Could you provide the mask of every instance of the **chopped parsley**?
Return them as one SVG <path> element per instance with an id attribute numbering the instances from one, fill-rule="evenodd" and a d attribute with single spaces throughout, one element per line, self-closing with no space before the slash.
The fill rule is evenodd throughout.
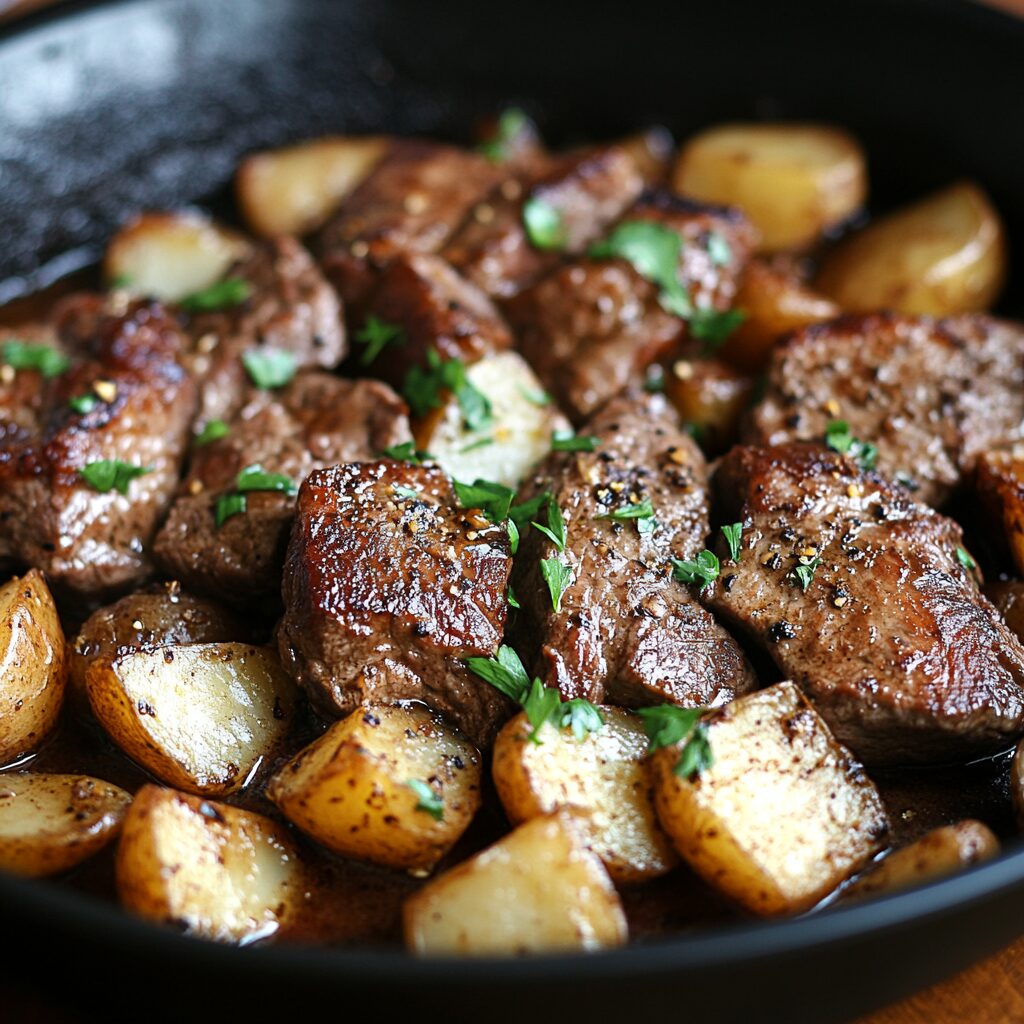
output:
<path id="1" fill-rule="evenodd" d="M 418 799 L 416 810 L 429 814 L 435 821 L 439 822 L 443 820 L 444 814 L 443 800 L 429 784 L 417 779 L 411 779 L 405 784 L 411 789 Z"/>
<path id="2" fill-rule="evenodd" d="M 977 563 L 967 550 L 961 546 L 957 546 L 955 552 L 958 563 L 966 570 L 970 572 L 977 568 Z"/>
<path id="3" fill-rule="evenodd" d="M 530 403 L 538 407 L 545 407 L 551 404 L 551 396 L 545 391 L 528 388 L 521 384 L 517 384 L 517 389 L 521 396 Z"/>
<path id="4" fill-rule="evenodd" d="M 707 238 L 707 251 L 712 264 L 719 267 L 728 265 L 732 258 L 732 252 L 731 247 L 723 235 L 715 231 L 711 231 Z"/>
<path id="5" fill-rule="evenodd" d="M 532 729 L 528 739 L 534 743 L 540 743 L 538 734 L 543 725 L 555 716 L 561 706 L 561 696 L 558 689 L 544 686 L 539 678 L 534 678 L 522 705 Z"/>
<path id="6" fill-rule="evenodd" d="M 481 143 L 478 147 L 478 151 L 489 160 L 495 163 L 501 163 L 508 159 L 510 150 L 517 137 L 530 126 L 530 120 L 527 114 L 520 108 L 512 107 L 503 111 L 499 117 L 492 137 Z"/>
<path id="7" fill-rule="evenodd" d="M 725 525 L 721 527 L 721 531 L 729 547 L 730 557 L 733 562 L 740 561 L 741 543 L 743 528 L 742 523 L 735 523 L 730 525 Z"/>
<path id="8" fill-rule="evenodd" d="M 535 521 L 530 522 L 532 526 L 546 536 L 555 546 L 560 553 L 564 552 L 566 538 L 564 517 L 553 494 L 547 494 L 547 526 L 543 525 Z"/>
<path id="9" fill-rule="evenodd" d="M 196 292 L 182 299 L 179 304 L 182 310 L 189 313 L 211 312 L 234 307 L 244 302 L 252 295 L 253 289 L 246 280 L 239 278 L 227 278 L 206 288 Z"/>
<path id="10" fill-rule="evenodd" d="M 371 313 L 367 317 L 363 327 L 355 335 L 355 340 L 364 346 L 360 358 L 361 365 L 366 366 L 373 362 L 388 344 L 405 344 L 406 340 L 405 331 L 398 325 L 384 322 Z"/>
<path id="11" fill-rule="evenodd" d="M 806 593 L 810 586 L 817 568 L 821 562 L 821 557 L 815 556 L 806 561 L 803 561 L 791 571 L 788 575 L 792 578 L 801 586 L 802 592 Z"/>
<path id="12" fill-rule="evenodd" d="M 694 560 L 684 560 L 672 559 L 673 575 L 676 580 L 687 584 L 691 584 L 699 582 L 702 590 L 709 585 L 718 577 L 720 570 L 720 562 L 716 555 L 709 550 L 705 549 L 700 552 Z"/>
<path id="13" fill-rule="evenodd" d="M 531 196 L 523 203 L 522 218 L 528 239 L 535 248 L 543 250 L 561 250 L 566 244 L 566 231 L 560 211 L 549 203 L 535 196 Z"/>
<path id="14" fill-rule="evenodd" d="M 45 379 L 50 379 L 64 372 L 70 365 L 69 358 L 55 348 L 44 344 L 27 342 L 12 338 L 4 341 L 2 348 L 2 362 L 17 371 L 32 370 L 39 372 Z"/>
<path id="15" fill-rule="evenodd" d="M 486 436 L 462 446 L 459 450 L 459 454 L 464 454 L 490 446 L 496 443 L 494 437 Z"/>
<path id="16" fill-rule="evenodd" d="M 265 472 L 259 464 L 253 464 L 242 469 L 236 479 L 235 490 L 222 495 L 217 500 L 214 510 L 215 523 L 218 528 L 229 519 L 247 511 L 247 493 L 256 491 L 275 492 L 293 495 L 297 492 L 297 487 L 291 479 L 284 475 Z"/>
<path id="17" fill-rule="evenodd" d="M 117 491 L 122 495 L 127 495 L 132 480 L 152 472 L 150 467 L 133 466 L 120 460 L 100 460 L 89 463 L 77 472 L 95 491 L 102 492 Z"/>
<path id="18" fill-rule="evenodd" d="M 423 416 L 442 405 L 442 392 L 447 391 L 454 395 L 459 405 L 465 427 L 470 430 L 483 429 L 492 419 L 492 408 L 489 399 L 467 379 L 465 362 L 457 358 L 442 360 L 436 350 L 430 349 L 427 353 L 427 367 L 413 366 L 406 375 L 403 387 L 403 393 L 415 416 Z"/>
<path id="19" fill-rule="evenodd" d="M 705 726 L 701 721 L 705 708 L 685 708 L 668 704 L 636 709 L 636 713 L 642 718 L 649 743 L 648 753 L 685 741 L 674 769 L 675 774 L 688 780 L 713 766 L 713 755 Z"/>
<path id="20" fill-rule="evenodd" d="M 419 493 L 416 489 L 402 485 L 395 484 L 393 487 L 394 492 L 400 497 L 407 499 L 415 499 L 419 497 Z"/>
<path id="21" fill-rule="evenodd" d="M 493 523 L 499 523 L 508 518 L 512 500 L 515 495 L 514 490 L 504 485 L 478 478 L 471 484 L 453 481 L 454 490 L 460 507 L 470 509 L 480 509 Z"/>
<path id="22" fill-rule="evenodd" d="M 599 520 L 611 520 L 620 522 L 634 520 L 645 520 L 652 519 L 655 513 L 650 499 L 648 498 L 636 504 L 629 504 L 606 513 L 594 517 Z"/>
<path id="23" fill-rule="evenodd" d="M 197 446 L 204 446 L 216 440 L 224 437 L 228 434 L 229 430 L 228 426 L 225 421 L 218 419 L 207 421 L 200 433 L 195 436 L 194 443 Z"/>
<path id="24" fill-rule="evenodd" d="M 594 452 L 601 442 L 598 437 L 591 435 L 576 435 L 571 431 L 556 431 L 552 433 L 551 444 L 551 450 L 557 452 Z"/>
<path id="25" fill-rule="evenodd" d="M 220 527 L 226 521 L 236 515 L 245 513 L 247 509 L 247 501 L 245 493 L 231 492 L 218 498 L 214 510 L 216 527 Z"/>
<path id="26" fill-rule="evenodd" d="M 505 526 L 509 541 L 511 554 L 515 555 L 518 550 L 520 538 L 520 534 L 519 529 L 515 522 L 512 518 L 508 518 L 505 522 Z"/>
<path id="27" fill-rule="evenodd" d="M 825 434 L 825 442 L 828 448 L 841 454 L 847 455 L 856 460 L 862 470 L 867 471 L 874 469 L 876 465 L 878 451 L 875 445 L 858 439 L 852 435 L 848 421 L 842 420 L 833 420 L 828 423 Z"/>
<path id="28" fill-rule="evenodd" d="M 472 657 L 465 659 L 466 666 L 475 674 L 518 703 L 524 700 L 530 688 L 530 678 L 516 652 L 510 647 L 502 644 L 498 649 L 496 657 L 487 658 L 481 657 Z"/>
<path id="29" fill-rule="evenodd" d="M 512 584 L 509 582 L 507 589 L 507 600 L 510 607 L 519 610 L 521 606 L 515 594 Z"/>
<path id="30" fill-rule="evenodd" d="M 541 574 L 547 584 L 551 597 L 553 610 L 558 614 L 561 609 L 561 601 L 566 589 L 572 581 L 573 573 L 570 567 L 557 558 L 540 559 L 540 566 Z"/>
<path id="31" fill-rule="evenodd" d="M 659 364 L 654 364 L 648 367 L 644 377 L 643 388 L 646 393 L 662 393 L 665 389 L 665 379 L 664 368 Z"/>
<path id="32" fill-rule="evenodd" d="M 695 309 L 689 320 L 690 333 L 703 343 L 702 354 L 707 355 L 716 351 L 746 318 L 746 314 L 738 308 L 722 311 L 702 307 Z"/>
<path id="33" fill-rule="evenodd" d="M 73 397 L 68 400 L 68 406 L 76 413 L 80 415 L 84 415 L 89 413 L 94 410 L 99 403 L 99 399 L 94 395 L 89 393 Z"/>
<path id="34" fill-rule="evenodd" d="M 257 388 L 268 390 L 285 386 L 292 380 L 298 370 L 294 355 L 290 351 L 268 347 L 249 349 L 242 354 L 242 362 L 252 382 Z"/>
<path id="35" fill-rule="evenodd" d="M 583 698 L 573 698 L 563 704 L 562 728 L 570 727 L 577 741 L 582 741 L 588 734 L 600 731 L 604 724 L 604 720 L 598 708 L 589 701 Z"/>
<path id="36" fill-rule="evenodd" d="M 538 515 L 541 508 L 552 499 L 551 492 L 545 491 L 522 503 L 512 505 L 508 512 L 510 519 L 514 522 L 520 533 L 524 531 L 534 517 Z"/>
<path id="37" fill-rule="evenodd" d="M 381 454 L 396 461 L 405 461 L 417 466 L 428 460 L 433 460 L 433 456 L 429 452 L 417 449 L 414 441 L 407 441 L 384 449 Z"/>

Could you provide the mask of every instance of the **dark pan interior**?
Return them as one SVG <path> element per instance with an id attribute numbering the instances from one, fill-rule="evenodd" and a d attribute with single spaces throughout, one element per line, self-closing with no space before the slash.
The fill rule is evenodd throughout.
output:
<path id="1" fill-rule="evenodd" d="M 986 9 L 951 0 L 792 0 L 774 3 L 542 2 L 527 0 L 508 6 L 456 0 L 136 0 L 117 3 L 64 5 L 60 12 L 7 30 L 0 45 L 0 302 L 94 259 L 110 230 L 136 210 L 200 201 L 229 210 L 227 183 L 239 156 L 248 150 L 327 132 L 388 131 L 462 137 L 474 118 L 514 101 L 534 112 L 549 138 L 606 137 L 656 120 L 683 135 L 701 125 L 730 118 L 822 119 L 845 124 L 865 142 L 870 156 L 874 208 L 883 208 L 966 174 L 988 187 L 1016 239 L 1024 239 L 1024 140 L 1016 113 L 1024 88 L 1024 25 Z M 1015 851 L 964 876 L 875 903 L 783 923 L 747 925 L 592 957 L 497 963 L 415 963 L 385 951 L 220 949 L 148 928 L 80 895 L 56 887 L 0 879 L 0 913 L 6 938 L 0 973 L 32 979 L 72 1005 L 90 1007 L 99 1018 L 206 1019 L 226 1008 L 257 1021 L 275 1013 L 410 1013 L 425 1021 L 593 1018 L 671 1011 L 721 1022 L 845 1020 L 938 978 L 1019 935 L 1024 917 L 1024 851 Z M 1016 258 L 1003 309 L 1022 312 L 1022 262 Z"/>

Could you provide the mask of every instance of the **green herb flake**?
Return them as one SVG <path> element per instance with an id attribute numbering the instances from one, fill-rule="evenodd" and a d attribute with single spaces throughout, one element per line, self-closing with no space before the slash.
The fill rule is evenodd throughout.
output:
<path id="1" fill-rule="evenodd" d="M 543 250 L 559 250 L 565 247 L 567 237 L 565 228 L 560 211 L 549 203 L 535 196 L 531 196 L 523 203 L 522 218 L 528 239 L 535 248 Z"/>
<path id="2" fill-rule="evenodd" d="M 245 493 L 231 492 L 219 497 L 216 503 L 214 512 L 215 516 L 215 523 L 218 528 L 226 521 L 234 516 L 245 513 L 247 509 L 247 499 Z"/>
<path id="3" fill-rule="evenodd" d="M 682 749 L 673 770 L 676 775 L 685 779 L 690 780 L 713 767 L 714 759 L 709 739 L 706 725 L 702 723 L 695 728 L 691 737 Z"/>
<path id="4" fill-rule="evenodd" d="M 721 531 L 729 547 L 730 557 L 733 562 L 739 562 L 741 554 L 741 544 L 743 528 L 742 523 L 738 522 L 730 525 L 725 525 L 721 527 Z"/>
<path id="5" fill-rule="evenodd" d="M 540 407 L 546 407 L 550 405 L 552 400 L 551 396 L 544 390 L 537 390 L 529 388 L 521 384 L 517 384 L 517 389 L 519 393 L 526 401 L 535 406 Z"/>
<path id="6" fill-rule="evenodd" d="M 673 575 L 676 580 L 687 584 L 691 584 L 699 582 L 702 590 L 713 582 L 718 576 L 720 572 L 720 561 L 714 553 L 706 549 L 700 552 L 694 560 L 684 560 L 672 559 Z"/>
<path id="7" fill-rule="evenodd" d="M 511 147 L 519 135 L 530 126 L 530 120 L 527 114 L 520 108 L 513 107 L 505 109 L 499 116 L 493 136 L 478 146 L 478 151 L 490 161 L 496 163 L 501 163 L 508 159 Z"/>
<path id="8" fill-rule="evenodd" d="M 546 506 L 547 512 L 547 526 L 543 525 L 535 521 L 530 522 L 532 526 L 548 538 L 560 553 L 564 552 L 566 539 L 565 522 L 562 513 L 554 496 L 548 493 Z"/>
<path id="9" fill-rule="evenodd" d="M 400 345 L 407 343 L 405 333 L 399 325 L 385 322 L 371 313 L 367 317 L 363 326 L 355 335 L 355 340 L 364 346 L 360 356 L 360 365 L 367 366 L 373 362 L 389 344 Z"/>
<path id="10" fill-rule="evenodd" d="M 515 494 L 514 490 L 504 485 L 478 478 L 471 484 L 453 481 L 454 490 L 460 507 L 467 509 L 479 509 L 494 523 L 499 523 L 508 518 L 510 507 Z"/>
<path id="11" fill-rule="evenodd" d="M 718 350 L 728 338 L 746 319 L 746 314 L 737 308 L 719 312 L 709 308 L 697 308 L 689 319 L 690 333 L 703 343 L 702 354 L 707 356 Z"/>
<path id="12" fill-rule="evenodd" d="M 444 817 L 444 809 L 442 797 L 438 795 L 430 785 L 418 779 L 411 779 L 405 784 L 411 789 L 418 799 L 415 810 L 429 814 L 437 822 L 441 822 Z"/>
<path id="13" fill-rule="evenodd" d="M 498 648 L 496 657 L 487 658 L 481 657 L 472 657 L 465 659 L 464 664 L 475 674 L 518 703 L 522 703 L 530 689 L 530 678 L 515 651 L 510 647 L 503 645 Z"/>
<path id="14" fill-rule="evenodd" d="M 688 779 L 713 766 L 713 756 L 705 725 L 700 721 L 706 709 L 702 708 L 685 708 L 668 704 L 636 709 L 636 713 L 641 717 L 648 739 L 648 753 L 684 742 L 674 769 L 674 773 Z"/>
<path id="15" fill-rule="evenodd" d="M 968 572 L 974 571 L 977 567 L 977 563 L 967 550 L 961 546 L 957 546 L 955 552 L 958 563 Z"/>
<path id="16" fill-rule="evenodd" d="M 606 513 L 599 514 L 595 519 L 622 522 L 636 520 L 651 520 L 655 515 L 651 500 L 647 498 L 637 503 L 626 505 Z"/>
<path id="17" fill-rule="evenodd" d="M 814 577 L 815 571 L 821 562 L 821 558 L 815 555 L 814 557 L 798 565 L 788 574 L 792 579 L 800 585 L 803 593 L 806 593 L 809 588 Z"/>
<path id="18" fill-rule="evenodd" d="M 560 614 L 562 598 L 566 589 L 573 579 L 573 573 L 570 567 L 556 558 L 540 559 L 540 566 L 541 574 L 547 585 L 550 593 L 553 610 Z"/>
<path id="19" fill-rule="evenodd" d="M 533 680 L 526 698 L 522 701 L 522 705 L 532 729 L 528 739 L 535 744 L 540 744 L 539 733 L 544 724 L 552 719 L 561 707 L 561 698 L 558 689 L 544 686 L 538 678 Z"/>
<path id="20" fill-rule="evenodd" d="M 297 493 L 297 487 L 290 478 L 282 474 L 268 473 L 258 464 L 251 464 L 240 471 L 236 480 L 236 489 L 240 492 L 264 491 L 277 492 L 293 495 Z"/>
<path id="21" fill-rule="evenodd" d="M 419 492 L 414 488 L 396 484 L 392 486 L 395 493 L 402 498 L 407 499 L 415 499 L 419 497 Z"/>
<path id="22" fill-rule="evenodd" d="M 69 358 L 52 346 L 38 343 L 33 343 L 11 338 L 3 342 L 2 351 L 2 362 L 17 371 L 37 371 L 46 379 L 50 379 L 64 372 L 70 365 Z"/>
<path id="23" fill-rule="evenodd" d="M 728 265 L 732 258 L 731 246 L 724 236 L 715 231 L 710 231 L 707 240 L 707 252 L 713 265 L 721 267 Z"/>
<path id="24" fill-rule="evenodd" d="M 417 449 L 414 441 L 407 441 L 384 449 L 381 454 L 388 458 L 398 461 L 405 461 L 417 466 L 426 461 L 435 459 L 429 452 Z"/>
<path id="25" fill-rule="evenodd" d="M 443 360 L 434 348 L 427 351 L 427 366 L 412 366 L 406 375 L 402 391 L 414 414 L 421 417 L 442 405 L 442 392 L 447 391 L 454 395 L 459 405 L 465 427 L 470 430 L 484 429 L 493 419 L 492 407 L 488 398 L 467 379 L 465 363 L 457 358 Z"/>
<path id="26" fill-rule="evenodd" d="M 200 433 L 195 436 L 193 443 L 197 446 L 204 446 L 227 435 L 229 431 L 228 425 L 225 421 L 218 419 L 207 421 Z"/>
<path id="27" fill-rule="evenodd" d="M 187 313 L 211 312 L 239 306 L 253 294 L 252 286 L 245 280 L 240 278 L 227 278 L 182 299 L 179 304 L 180 308 Z"/>
<path id="28" fill-rule="evenodd" d="M 462 446 L 459 450 L 459 454 L 464 454 L 490 446 L 496 443 L 494 438 L 490 436 L 486 436 Z"/>
<path id="29" fill-rule="evenodd" d="M 856 460 L 862 470 L 867 471 L 874 469 L 877 462 L 877 447 L 873 444 L 861 441 L 852 435 L 848 422 L 844 420 L 833 420 L 828 423 L 825 432 L 825 444 L 832 450 L 840 454 L 847 455 Z"/>
<path id="30" fill-rule="evenodd" d="M 644 391 L 648 393 L 663 393 L 665 389 L 665 377 L 664 368 L 659 364 L 654 364 L 646 370 L 643 386 Z"/>
<path id="31" fill-rule="evenodd" d="M 150 467 L 133 466 L 120 460 L 100 460 L 89 463 L 77 472 L 95 491 L 106 492 L 115 490 L 122 495 L 127 495 L 131 481 L 153 471 Z"/>
<path id="32" fill-rule="evenodd" d="M 297 365 L 294 355 L 289 351 L 268 347 L 249 349 L 242 354 L 242 362 L 252 382 L 257 388 L 268 390 L 283 387 L 291 381 L 297 372 Z"/>
<path id="33" fill-rule="evenodd" d="M 76 414 L 85 415 L 94 410 L 99 403 L 98 398 L 90 393 L 69 398 L 68 405 Z"/>
<path id="34" fill-rule="evenodd" d="M 530 499 L 519 504 L 513 504 L 509 510 L 509 516 L 521 534 L 526 528 L 532 519 L 539 514 L 540 509 L 552 499 L 551 492 L 545 491 Z"/>
<path id="35" fill-rule="evenodd" d="M 505 520 L 505 526 L 509 541 L 510 548 L 510 552 L 513 556 L 518 552 L 520 537 L 519 529 L 512 517 Z"/>
<path id="36" fill-rule="evenodd" d="M 512 584 L 510 582 L 507 588 L 507 600 L 510 607 L 518 610 L 522 608 L 516 596 Z"/>
<path id="37" fill-rule="evenodd" d="M 576 740 L 580 742 L 590 734 L 598 732 L 605 724 L 604 719 L 599 709 L 589 701 L 583 698 L 574 698 L 562 703 L 562 712 L 561 727 L 571 729 Z"/>
<path id="38" fill-rule="evenodd" d="M 552 433 L 551 444 L 551 450 L 555 452 L 594 452 L 601 443 L 600 438 L 592 435 L 576 435 L 571 431 L 556 431 Z"/>

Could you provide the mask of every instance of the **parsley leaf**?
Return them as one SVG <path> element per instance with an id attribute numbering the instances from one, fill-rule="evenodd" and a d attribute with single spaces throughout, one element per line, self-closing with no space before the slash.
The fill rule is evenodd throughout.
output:
<path id="1" fill-rule="evenodd" d="M 709 739 L 706 725 L 702 723 L 697 725 L 691 737 L 682 750 L 673 770 L 676 775 L 689 780 L 712 767 L 714 763 L 714 758 Z"/>
<path id="2" fill-rule="evenodd" d="M 746 314 L 737 308 L 720 312 L 710 308 L 697 308 L 689 318 L 690 333 L 696 338 L 704 342 L 702 354 L 707 355 L 717 350 L 746 318 Z"/>
<path id="3" fill-rule="evenodd" d="M 699 721 L 705 712 L 705 708 L 684 708 L 674 705 L 665 704 L 657 706 L 637 709 L 636 713 L 642 718 L 649 743 L 648 753 L 685 741 L 673 770 L 675 774 L 688 779 L 713 766 L 713 757 L 706 726 Z"/>
<path id="4" fill-rule="evenodd" d="M 539 731 L 547 721 L 551 720 L 561 706 L 561 697 L 558 689 L 544 686 L 539 679 L 534 678 L 529 691 L 522 705 L 532 729 L 528 738 L 530 742 L 537 744 L 541 742 L 538 737 Z"/>
<path id="5" fill-rule="evenodd" d="M 99 402 L 98 398 L 94 395 L 90 394 L 75 396 L 68 400 L 68 406 L 76 413 L 80 415 L 85 415 L 95 409 Z"/>
<path id="6" fill-rule="evenodd" d="M 207 422 L 200 433 L 194 437 L 193 443 L 197 446 L 203 446 L 208 444 L 215 440 L 225 437 L 229 433 L 229 428 L 225 421 L 218 419 L 214 419 Z"/>
<path id="7" fill-rule="evenodd" d="M 454 490 L 460 507 L 470 509 L 480 509 L 492 522 L 499 523 L 508 517 L 512 500 L 515 494 L 514 490 L 502 484 L 477 478 L 472 485 L 453 480 Z"/>
<path id="8" fill-rule="evenodd" d="M 530 126 L 530 120 L 527 114 L 520 108 L 512 107 L 503 111 L 498 119 L 494 134 L 491 138 L 479 144 L 478 151 L 489 160 L 495 163 L 500 163 L 508 159 L 509 149 L 518 135 Z"/>
<path id="9" fill-rule="evenodd" d="M 529 522 L 538 514 L 540 509 L 553 498 L 550 492 L 545 491 L 522 503 L 512 505 L 508 512 L 510 519 L 514 522 L 520 533 L 524 531 Z"/>
<path id="10" fill-rule="evenodd" d="M 113 489 L 118 491 L 121 495 L 127 495 L 132 480 L 152 472 L 152 468 L 135 466 L 116 460 L 100 460 L 91 462 L 77 472 L 95 491 L 108 492 Z"/>
<path id="11" fill-rule="evenodd" d="M 516 596 L 512 584 L 509 582 L 507 589 L 507 600 L 510 607 L 518 610 L 522 608 Z"/>
<path id="12" fill-rule="evenodd" d="M 740 560 L 741 543 L 743 528 L 742 523 L 738 522 L 730 525 L 725 525 L 721 527 L 721 531 L 728 545 L 732 561 L 737 562 Z"/>
<path id="13" fill-rule="evenodd" d="M 665 379 L 664 368 L 658 364 L 654 364 L 647 368 L 643 384 L 644 391 L 648 393 L 663 393 L 665 389 Z"/>
<path id="14" fill-rule="evenodd" d="M 957 560 L 962 567 L 969 572 L 974 570 L 978 567 L 976 562 L 966 549 L 961 546 L 957 546 L 955 551 Z"/>
<path id="15" fill-rule="evenodd" d="M 423 416 L 432 409 L 442 407 L 441 393 L 446 390 L 454 395 L 460 407 L 464 424 L 470 430 L 482 429 L 491 421 L 493 413 L 490 400 L 467 379 L 465 365 L 461 359 L 455 358 L 443 360 L 434 348 L 427 351 L 427 367 L 412 366 L 406 375 L 403 387 L 403 393 L 415 416 Z"/>
<path id="16" fill-rule="evenodd" d="M 601 443 L 598 437 L 591 435 L 574 435 L 572 431 L 556 431 L 552 433 L 551 450 L 557 452 L 594 452 Z"/>
<path id="17" fill-rule="evenodd" d="M 371 313 L 366 319 L 364 325 L 355 335 L 355 340 L 365 346 L 360 356 L 360 364 L 366 366 L 373 362 L 388 344 L 406 344 L 406 338 L 404 330 L 398 325 L 385 322 Z"/>
<path id="18" fill-rule="evenodd" d="M 297 493 L 297 488 L 293 481 L 283 474 L 265 472 L 259 464 L 251 464 L 240 471 L 236 480 L 236 488 L 239 492 L 262 491 L 272 491 L 293 495 Z"/>
<path id="19" fill-rule="evenodd" d="M 633 520 L 646 520 L 654 518 L 654 510 L 650 498 L 648 498 L 636 504 L 629 504 L 606 513 L 599 514 L 595 519 L 602 520 L 611 520 L 619 522 Z"/>
<path id="20" fill-rule="evenodd" d="M 444 817 L 443 799 L 434 790 L 429 784 L 417 779 L 409 779 L 406 784 L 414 793 L 418 799 L 416 810 L 429 814 L 435 821 L 440 822 Z"/>
<path id="21" fill-rule="evenodd" d="M 419 493 L 416 489 L 402 485 L 395 484 L 393 487 L 394 492 L 400 497 L 407 499 L 415 499 L 419 497 Z"/>
<path id="22" fill-rule="evenodd" d="M 788 575 L 794 579 L 801 586 L 802 592 L 806 593 L 810 586 L 813 579 L 816 568 L 821 564 L 821 557 L 815 556 L 808 561 L 801 563 L 792 570 Z"/>
<path id="23" fill-rule="evenodd" d="M 429 452 L 417 449 L 414 441 L 407 441 L 384 449 L 381 454 L 396 461 L 406 461 L 418 466 L 425 461 L 435 459 Z"/>
<path id="24" fill-rule="evenodd" d="M 731 247 L 723 235 L 715 231 L 710 231 L 707 240 L 707 251 L 712 264 L 719 267 L 728 265 L 732 257 Z"/>
<path id="25" fill-rule="evenodd" d="M 242 354 L 242 362 L 253 384 L 258 388 L 266 390 L 282 387 L 290 382 L 297 372 L 297 364 L 294 356 L 290 351 L 267 347 L 250 349 Z"/>
<path id="26" fill-rule="evenodd" d="M 184 311 L 190 313 L 210 312 L 238 306 L 252 295 L 253 289 L 246 280 L 239 278 L 227 278 L 180 300 L 179 307 Z"/>
<path id="27" fill-rule="evenodd" d="M 848 422 L 844 420 L 833 420 L 828 423 L 825 434 L 825 444 L 832 450 L 844 455 L 848 455 L 855 459 L 863 470 L 868 471 L 874 469 L 877 461 L 877 448 L 874 444 L 861 441 L 852 435 Z"/>
<path id="28" fill-rule="evenodd" d="M 518 552 L 520 537 L 519 529 L 515 522 L 512 518 L 507 518 L 505 522 L 506 531 L 508 536 L 510 547 L 510 552 L 513 556 Z"/>
<path id="29" fill-rule="evenodd" d="M 495 444 L 495 438 L 489 436 L 485 436 L 463 446 L 459 450 L 460 454 L 468 453 Z"/>
<path id="30" fill-rule="evenodd" d="M 515 651 L 510 647 L 503 645 L 498 648 L 497 656 L 492 658 L 472 657 L 465 659 L 466 666 L 475 674 L 518 703 L 524 700 L 530 689 L 530 678 Z"/>
<path id="31" fill-rule="evenodd" d="M 545 526 L 535 521 L 531 522 L 532 526 L 550 539 L 560 553 L 564 552 L 566 539 L 564 518 L 556 500 L 553 495 L 547 494 L 547 515 L 548 525 Z"/>
<path id="32" fill-rule="evenodd" d="M 687 584 L 692 584 L 700 581 L 702 590 L 718 577 L 720 570 L 720 561 L 714 553 L 706 549 L 700 552 L 694 560 L 684 560 L 672 559 L 674 579 Z"/>
<path id="33" fill-rule="evenodd" d="M 543 250 L 558 250 L 564 248 L 566 241 L 566 230 L 559 210 L 542 199 L 532 195 L 523 203 L 522 218 L 528 239 L 534 247 Z"/>
<path id="34" fill-rule="evenodd" d="M 545 407 L 551 404 L 552 398 L 545 390 L 536 390 L 528 388 L 521 384 L 517 384 L 517 389 L 521 396 L 530 403 L 538 407 Z"/>
<path id="35" fill-rule="evenodd" d="M 582 741 L 588 734 L 600 731 L 604 724 L 604 719 L 598 708 L 589 701 L 583 698 L 573 698 L 562 704 L 563 712 L 561 723 L 562 728 L 571 728 L 574 736 L 578 741 Z"/>
<path id="36" fill-rule="evenodd" d="M 556 613 L 560 613 L 562 596 L 565 590 L 572 581 L 573 575 L 571 568 L 556 558 L 539 560 L 541 574 L 547 584 L 551 596 L 553 609 Z"/>
<path id="37" fill-rule="evenodd" d="M 236 515 L 245 513 L 247 509 L 246 494 L 232 491 L 219 497 L 216 503 L 214 513 L 216 526 L 220 527 L 224 522 Z"/>
<path id="38" fill-rule="evenodd" d="M 38 372 L 46 379 L 50 379 L 64 372 L 71 365 L 68 357 L 53 347 L 45 344 L 27 342 L 16 339 L 9 339 L 3 342 L 2 353 L 2 362 L 16 370 L 33 370 Z"/>

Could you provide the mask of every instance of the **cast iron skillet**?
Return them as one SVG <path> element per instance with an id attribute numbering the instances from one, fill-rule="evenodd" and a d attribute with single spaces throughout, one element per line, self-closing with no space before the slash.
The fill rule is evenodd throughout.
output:
<path id="1" fill-rule="evenodd" d="M 1016 239 L 1024 239 L 1024 137 L 1017 118 L 1024 89 L 1024 25 L 991 11 L 951 0 L 809 0 L 748 4 L 731 0 L 695 5 L 647 0 L 610 4 L 532 0 L 492 7 L 482 0 L 138 0 L 117 3 L 64 5 L 58 14 L 23 23 L 0 37 L 0 299 L 12 297 L 94 257 L 107 234 L 132 211 L 202 200 L 224 205 L 225 188 L 240 153 L 329 131 L 387 131 L 459 137 L 475 117 L 513 101 L 527 106 L 554 140 L 606 136 L 656 120 L 681 133 L 726 118 L 777 117 L 831 120 L 849 127 L 868 147 L 876 209 L 968 173 L 986 184 Z M 129 919 L 108 906 L 51 884 L 0 880 L 1 969 L 104 1018 L 196 1020 L 226 1010 L 243 1017 L 404 1013 L 417 1022 L 637 1018 L 664 1012 L 716 1022 L 843 1021 L 930 983 L 1005 944 L 1024 930 L 1024 849 L 949 880 L 875 902 L 790 921 L 737 925 L 594 956 L 499 962 L 414 962 L 393 951 L 277 948 L 238 950 L 192 941 Z M 1020 265 L 1016 267 L 1003 308 L 1020 311 Z"/>

